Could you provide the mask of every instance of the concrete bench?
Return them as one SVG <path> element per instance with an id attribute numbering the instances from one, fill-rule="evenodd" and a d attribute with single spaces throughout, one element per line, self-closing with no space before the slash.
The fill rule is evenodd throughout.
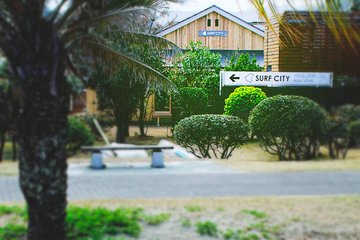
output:
<path id="1" fill-rule="evenodd" d="M 162 150 L 167 149 L 171 149 L 175 148 L 172 146 L 168 146 L 148 145 L 143 145 L 141 146 L 84 146 L 80 148 L 84 151 L 91 151 L 91 163 L 90 167 L 93 169 L 102 169 L 106 168 L 105 164 L 103 162 L 102 152 L 100 151 L 108 150 L 112 151 L 123 150 L 151 150 L 152 152 L 152 158 L 151 167 L 154 168 L 164 168 L 164 159 Z"/>

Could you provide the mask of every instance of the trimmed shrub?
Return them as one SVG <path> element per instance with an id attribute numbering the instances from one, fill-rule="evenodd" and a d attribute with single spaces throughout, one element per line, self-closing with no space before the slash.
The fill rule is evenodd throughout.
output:
<path id="1" fill-rule="evenodd" d="M 243 144 L 248 138 L 248 127 L 240 118 L 233 116 L 207 114 L 203 115 L 195 115 L 182 120 L 174 127 L 174 136 L 176 141 L 182 146 L 199 158 L 210 158 L 213 156 L 217 158 L 226 159 L 230 157 L 234 149 L 235 148 Z"/>
<path id="2" fill-rule="evenodd" d="M 279 156 L 279 160 L 306 159 L 310 159 L 318 156 L 319 152 L 320 141 L 323 135 L 325 130 L 326 112 L 315 102 L 307 98 L 298 96 L 284 96 L 278 95 L 264 100 L 257 105 L 252 111 L 249 118 L 250 129 L 258 138 L 263 149 L 268 152 Z"/>
<path id="3" fill-rule="evenodd" d="M 173 98 L 172 111 L 172 121 L 174 127 L 180 120 L 193 115 L 205 114 L 207 111 L 208 95 L 206 89 L 202 88 L 190 87 L 185 87 L 180 89 L 179 89 L 178 93 L 174 94 Z"/>
<path id="4" fill-rule="evenodd" d="M 259 103 L 267 97 L 265 93 L 259 88 L 253 87 L 238 87 L 229 96 L 225 101 L 224 114 L 229 115 L 238 116 L 246 122 L 248 118 L 251 110 Z"/>
<path id="5" fill-rule="evenodd" d="M 68 128 L 66 140 L 67 141 L 67 145 L 66 147 L 68 156 L 74 155 L 80 148 L 81 146 L 86 145 L 91 145 L 95 142 L 95 138 L 91 130 L 81 119 L 74 117 L 69 117 L 68 120 Z"/>
<path id="6" fill-rule="evenodd" d="M 351 139 L 354 141 L 357 147 L 360 147 L 360 120 L 356 120 L 358 121 L 354 121 L 350 123 L 349 127 Z"/>

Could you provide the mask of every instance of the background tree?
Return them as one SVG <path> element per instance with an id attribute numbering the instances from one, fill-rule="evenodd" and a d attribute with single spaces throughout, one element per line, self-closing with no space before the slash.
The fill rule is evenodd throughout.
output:
<path id="1" fill-rule="evenodd" d="M 98 68 L 96 72 L 91 84 L 91 86 L 97 90 L 98 106 L 101 111 L 110 110 L 113 115 L 117 129 L 116 138 L 116 142 L 123 143 L 129 134 L 129 126 L 132 118 L 136 112 L 141 136 L 145 136 L 145 125 L 147 110 L 148 98 L 159 86 L 156 81 L 152 81 L 146 79 L 140 80 L 132 72 L 125 69 L 121 69 L 110 76 L 105 72 Z M 135 59 L 149 65 L 155 70 L 162 74 L 164 72 L 162 56 L 161 55 L 160 49 L 154 49 L 146 43 L 134 41 L 130 36 L 130 38 L 122 36 L 117 33 L 112 33 L 109 37 L 114 49 L 120 48 L 125 51 Z"/>
<path id="2" fill-rule="evenodd" d="M 20 186 L 28 206 L 28 239 L 44 240 L 53 239 L 66 239 L 65 219 L 67 180 L 66 145 L 67 117 L 69 106 L 69 85 L 65 78 L 65 72 L 68 67 L 78 74 L 76 67 L 80 63 L 98 63 L 104 61 L 111 64 L 106 66 L 110 71 L 120 65 L 135 69 L 134 73 L 150 79 L 160 74 L 156 71 L 129 56 L 124 52 L 112 50 L 107 43 L 98 32 L 115 28 L 123 34 L 130 34 L 132 22 L 137 21 L 139 15 L 145 14 L 148 8 L 156 9 L 166 1 L 155 0 L 113 1 L 109 0 L 99 1 L 72 0 L 61 0 L 55 8 L 50 10 L 47 6 L 51 1 L 41 0 L 0 0 L 0 48 L 9 62 L 11 99 L 18 103 L 18 116 L 14 122 L 18 141 L 20 146 Z M 148 43 L 154 42 L 156 38 L 148 36 Z M 144 34 L 138 35 L 133 34 L 133 37 L 145 38 Z M 165 76 L 160 76 L 165 81 Z"/>
<path id="3" fill-rule="evenodd" d="M 238 53 L 233 53 L 228 63 L 224 68 L 225 71 L 260 71 L 264 68 L 257 64 L 257 60 L 256 57 L 251 57 L 249 53 L 245 53 L 237 52 Z"/>
<path id="4" fill-rule="evenodd" d="M 214 102 L 219 90 L 219 75 L 221 67 L 221 54 L 211 52 L 209 48 L 202 46 L 202 42 L 191 42 L 189 48 L 186 49 L 184 53 L 179 53 L 175 58 L 174 63 L 174 67 L 170 70 L 169 74 L 169 78 L 175 83 L 177 87 L 194 87 L 203 88 L 207 90 L 209 97 L 210 102 Z"/>

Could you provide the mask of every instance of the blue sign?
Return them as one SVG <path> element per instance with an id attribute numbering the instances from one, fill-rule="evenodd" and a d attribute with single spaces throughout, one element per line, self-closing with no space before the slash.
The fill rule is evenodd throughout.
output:
<path id="1" fill-rule="evenodd" d="M 202 30 L 198 31 L 199 36 L 204 37 L 227 37 L 228 35 L 228 31 L 211 30 Z"/>

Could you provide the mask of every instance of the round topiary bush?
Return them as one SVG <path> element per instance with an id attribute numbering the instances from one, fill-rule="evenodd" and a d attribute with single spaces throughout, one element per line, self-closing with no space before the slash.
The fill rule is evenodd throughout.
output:
<path id="1" fill-rule="evenodd" d="M 246 121 L 247 121 L 251 110 L 258 104 L 267 97 L 265 93 L 259 88 L 253 87 L 238 87 L 229 96 L 225 101 L 224 114 L 229 115 L 237 116 Z"/>
<path id="2" fill-rule="evenodd" d="M 351 139 L 354 141 L 357 147 L 360 147 L 360 120 L 356 120 L 358 121 L 354 121 L 350 123 L 349 127 Z"/>
<path id="3" fill-rule="evenodd" d="M 268 98 L 259 103 L 252 111 L 249 118 L 249 123 L 252 133 L 257 136 L 263 149 L 272 154 L 278 154 L 279 160 L 304 159 L 310 159 L 316 157 L 319 152 L 320 141 L 323 135 L 325 130 L 326 112 L 315 102 L 307 98 L 298 96 L 277 96 Z"/>
<path id="4" fill-rule="evenodd" d="M 183 87 L 173 96 L 172 109 L 172 118 L 173 126 L 175 126 L 180 120 L 193 115 L 205 114 L 207 111 L 208 95 L 206 89 L 202 88 L 192 87 Z"/>
<path id="5" fill-rule="evenodd" d="M 66 147 L 68 156 L 74 155 L 81 147 L 81 146 L 88 145 L 92 145 L 95 141 L 95 137 L 91 130 L 81 119 L 74 117 L 69 117 L 68 120 L 68 128 L 66 140 L 67 144 Z"/>
<path id="6" fill-rule="evenodd" d="M 207 114 L 203 115 L 195 115 L 182 120 L 174 127 L 174 135 L 176 142 L 198 157 L 209 158 L 214 157 L 224 159 L 229 158 L 235 147 L 242 145 L 248 138 L 248 127 L 240 118 L 233 116 Z"/>

